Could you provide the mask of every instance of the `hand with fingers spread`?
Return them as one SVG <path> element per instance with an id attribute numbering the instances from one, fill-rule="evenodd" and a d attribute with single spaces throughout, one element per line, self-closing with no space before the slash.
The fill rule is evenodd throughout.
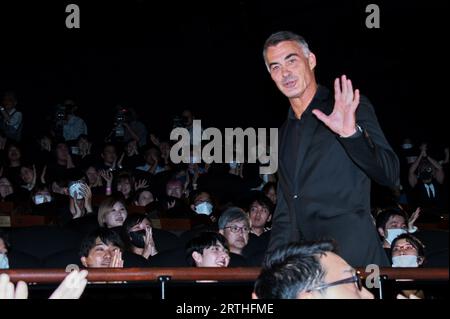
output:
<path id="1" fill-rule="evenodd" d="M 108 196 L 112 194 L 112 186 L 113 176 L 112 172 L 108 170 L 109 171 L 104 170 L 100 170 L 99 174 L 106 182 L 106 195 L 108 195 Z"/>
<path id="2" fill-rule="evenodd" d="M 138 191 L 136 190 L 147 188 L 149 185 L 147 181 L 148 180 L 142 179 L 136 182 L 135 183 L 135 190 Z"/>
<path id="3" fill-rule="evenodd" d="M 330 115 L 326 115 L 322 111 L 315 109 L 312 111 L 324 124 L 341 137 L 348 137 L 353 135 L 357 131 L 356 122 L 356 110 L 360 101 L 360 94 L 357 88 L 354 92 L 351 80 L 347 79 L 345 75 L 342 75 L 341 81 L 337 78 L 334 85 L 335 92 L 334 99 L 335 97 L 334 109 Z"/>
<path id="4" fill-rule="evenodd" d="M 5 299 L 27 299 L 28 297 L 28 290 L 26 282 L 20 281 L 17 284 L 15 288 L 14 284 L 10 281 L 10 279 L 9 275 L 5 274 L 1 274 L 0 277 L 0 300 Z"/>
<path id="5" fill-rule="evenodd" d="M 63 281 L 58 287 L 52 294 L 48 299 L 79 299 L 84 291 L 87 284 L 87 279 L 88 271 L 84 270 L 80 271 L 74 270 L 67 275 Z"/>

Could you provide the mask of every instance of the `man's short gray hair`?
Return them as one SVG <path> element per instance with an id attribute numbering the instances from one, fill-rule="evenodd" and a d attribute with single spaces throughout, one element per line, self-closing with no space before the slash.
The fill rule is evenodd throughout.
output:
<path id="1" fill-rule="evenodd" d="M 241 208 L 237 207 L 231 207 L 227 209 L 221 214 L 221 215 L 218 221 L 218 225 L 219 229 L 224 229 L 230 223 L 234 221 L 245 221 L 249 227 L 250 225 L 250 220 L 248 214 L 244 212 Z"/>
<path id="2" fill-rule="evenodd" d="M 306 57 L 308 57 L 310 53 L 309 45 L 303 37 L 294 33 L 290 31 L 281 31 L 271 34 L 264 44 L 263 53 L 264 60 L 267 66 L 267 58 L 266 60 L 267 49 L 272 46 L 276 46 L 278 43 L 286 41 L 293 41 L 298 43 L 302 49 L 305 56 Z"/>

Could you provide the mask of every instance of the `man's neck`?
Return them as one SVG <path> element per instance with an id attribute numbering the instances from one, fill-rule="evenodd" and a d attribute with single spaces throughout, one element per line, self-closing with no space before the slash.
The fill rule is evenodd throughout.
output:
<path id="1" fill-rule="evenodd" d="M 242 249 L 239 249 L 235 247 L 230 247 L 230 252 L 235 254 L 242 255 Z"/>
<path id="2" fill-rule="evenodd" d="M 135 254 L 140 255 L 140 256 L 144 254 L 143 253 L 144 249 L 142 248 L 138 248 L 133 246 L 132 248 L 132 252 Z"/>
<path id="3" fill-rule="evenodd" d="M 256 228 L 252 227 L 251 232 L 256 235 L 259 236 L 264 232 L 264 228 Z"/>
<path id="4" fill-rule="evenodd" d="M 317 91 L 318 86 L 316 82 L 314 82 L 309 85 L 301 95 L 302 96 L 292 98 L 288 100 L 290 100 L 291 107 L 297 119 L 300 119 L 302 115 L 309 105 L 313 99 Z"/>

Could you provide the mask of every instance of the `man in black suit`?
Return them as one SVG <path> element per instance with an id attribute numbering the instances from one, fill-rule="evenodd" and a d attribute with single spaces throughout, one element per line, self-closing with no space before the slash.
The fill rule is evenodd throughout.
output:
<path id="1" fill-rule="evenodd" d="M 335 80 L 334 95 L 327 89 L 316 82 L 314 71 L 316 64 L 316 57 L 309 49 L 303 38 L 291 32 L 282 31 L 270 36 L 264 45 L 264 56 L 266 65 L 272 78 L 280 91 L 289 99 L 290 107 L 287 120 L 280 130 L 279 163 L 279 199 L 273 219 L 273 224 L 269 252 L 289 242 L 327 238 L 336 240 L 340 254 L 354 266 L 363 266 L 373 263 L 383 266 L 390 265 L 383 250 L 370 214 L 370 187 L 371 179 L 383 185 L 393 188 L 399 184 L 399 161 L 380 128 L 372 106 L 366 97 L 360 97 L 359 90 L 354 91 L 350 80 L 344 76 Z"/>

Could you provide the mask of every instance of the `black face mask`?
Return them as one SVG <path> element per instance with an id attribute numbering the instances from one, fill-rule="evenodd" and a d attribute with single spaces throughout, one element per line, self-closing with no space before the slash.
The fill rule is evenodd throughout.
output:
<path id="1" fill-rule="evenodd" d="M 145 239 L 146 231 L 144 230 L 141 230 L 137 231 L 129 232 L 130 240 L 131 244 L 138 248 L 144 248 L 145 246 Z"/>

